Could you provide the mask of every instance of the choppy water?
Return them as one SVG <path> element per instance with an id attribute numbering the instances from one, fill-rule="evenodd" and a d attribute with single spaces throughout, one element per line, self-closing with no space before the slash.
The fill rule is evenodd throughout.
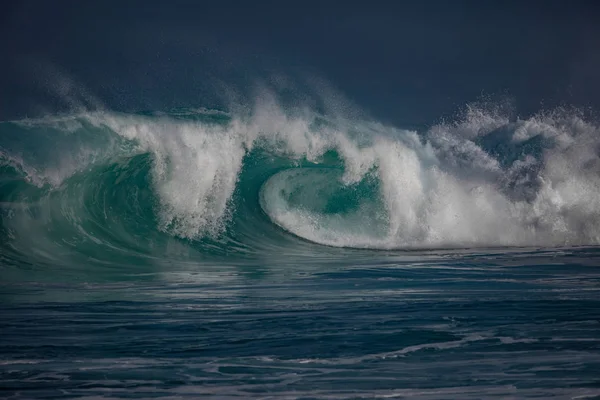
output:
<path id="1" fill-rule="evenodd" d="M 253 111 L 233 113 L 189 109 L 163 113 L 126 114 L 103 111 L 0 123 L 0 300 L 0 383 L 5 398 L 194 398 L 211 395 L 221 398 L 578 398 L 600 396 L 600 313 L 598 250 L 600 239 L 600 127 L 576 111 L 557 110 L 522 119 L 471 106 L 463 117 L 416 133 L 372 121 L 328 116 L 307 110 L 285 110 L 269 99 L 257 103 Z"/>

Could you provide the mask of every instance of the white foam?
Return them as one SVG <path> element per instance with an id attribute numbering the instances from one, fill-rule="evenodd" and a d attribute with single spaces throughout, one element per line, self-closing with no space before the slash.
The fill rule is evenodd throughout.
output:
<path id="1" fill-rule="evenodd" d="M 222 229 L 227 213 L 229 200 L 235 188 L 246 148 L 251 142 L 237 132 L 234 124 L 226 129 L 220 126 L 170 120 L 166 118 L 152 118 L 109 116 L 104 116 L 96 122 L 106 124 L 119 134 L 139 143 L 140 151 L 149 152 L 153 155 L 153 173 L 154 183 L 161 205 L 158 211 L 161 228 L 181 237 L 191 238 L 203 235 L 215 235 Z"/>
<path id="2" fill-rule="evenodd" d="M 308 212 L 288 205 L 274 193 L 266 193 L 265 208 L 275 222 L 287 230 L 310 241 L 335 246 L 386 248 L 417 247 L 561 245 L 599 244 L 600 240 L 600 129 L 574 113 L 560 112 L 539 115 L 525 120 L 511 120 L 497 112 L 489 113 L 471 106 L 462 122 L 451 124 L 440 124 L 421 134 L 367 121 L 345 121 L 338 118 L 334 123 L 318 123 L 321 117 L 304 109 L 292 115 L 283 111 L 272 97 L 265 96 L 248 115 L 232 115 L 229 123 L 222 125 L 157 116 L 147 117 L 103 113 L 89 114 L 86 119 L 97 126 L 106 126 L 123 137 L 138 143 L 139 150 L 153 155 L 153 183 L 159 199 L 158 215 L 161 229 L 185 238 L 215 235 L 223 230 L 231 211 L 231 201 L 246 153 L 259 143 L 266 143 L 271 152 L 297 159 L 304 158 L 317 162 L 327 150 L 335 149 L 344 162 L 343 185 L 355 184 L 374 170 L 380 181 L 380 196 L 387 219 L 384 235 L 378 225 L 375 230 L 357 213 L 352 218 Z M 542 151 L 518 155 L 512 160 L 503 159 L 507 154 L 496 154 L 483 146 L 479 140 L 494 131 L 505 131 L 507 146 L 516 146 L 539 137 L 546 142 Z"/>
<path id="3" fill-rule="evenodd" d="M 340 229 L 341 223 L 328 215 L 318 215 L 286 206 L 276 193 L 267 196 L 267 211 L 276 223 L 295 234 L 309 240 L 328 245 L 385 248 L 403 247 L 565 245 L 599 244 L 600 240 L 600 190 L 599 129 L 578 116 L 563 112 L 510 122 L 504 117 L 492 116 L 470 110 L 465 121 L 457 124 L 435 126 L 426 134 L 427 142 L 421 143 L 415 133 L 379 126 L 369 146 L 359 146 L 342 133 L 328 143 L 336 147 L 346 163 L 348 184 L 360 180 L 366 171 L 376 166 L 381 183 L 381 193 L 388 215 L 388 232 L 384 238 L 369 234 L 367 230 L 358 227 L 356 218 L 347 218 L 344 228 Z M 489 153 L 478 143 L 478 139 L 498 129 L 511 131 L 510 143 L 520 143 L 538 136 L 549 141 L 539 155 L 522 154 L 508 165 L 502 165 L 502 160 Z"/>

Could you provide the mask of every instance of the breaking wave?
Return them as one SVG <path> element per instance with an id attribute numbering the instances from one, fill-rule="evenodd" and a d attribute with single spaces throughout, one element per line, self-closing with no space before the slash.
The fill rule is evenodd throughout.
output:
<path id="1" fill-rule="evenodd" d="M 194 255 L 269 252 L 313 243 L 337 247 L 388 249 L 511 246 L 561 246 L 594 245 L 600 243 L 600 128 L 575 111 L 555 110 L 520 120 L 472 106 L 454 123 L 441 123 L 421 132 L 401 129 L 370 120 L 331 118 L 305 109 L 289 111 L 274 102 L 263 102 L 250 112 L 236 114 L 209 110 L 179 110 L 174 112 L 132 114 L 97 112 L 0 123 L 0 206 L 4 254 L 53 262 L 68 254 L 101 261 L 109 257 Z"/>

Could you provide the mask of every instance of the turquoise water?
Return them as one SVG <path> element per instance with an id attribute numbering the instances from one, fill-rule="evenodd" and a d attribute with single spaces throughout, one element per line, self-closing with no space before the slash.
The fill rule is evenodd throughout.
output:
<path id="1" fill-rule="evenodd" d="M 577 398 L 600 396 L 600 307 L 599 286 L 600 198 L 599 127 L 576 112 L 561 110 L 517 120 L 471 106 L 462 118 L 415 132 L 375 122 L 285 109 L 266 102 L 245 113 L 185 109 L 162 113 L 90 112 L 0 123 L 0 314 L 0 386 L 5 398 L 338 398 Z"/>

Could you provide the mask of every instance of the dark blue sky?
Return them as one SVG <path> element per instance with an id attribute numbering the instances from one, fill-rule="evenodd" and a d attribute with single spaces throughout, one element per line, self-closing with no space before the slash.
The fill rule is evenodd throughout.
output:
<path id="1" fill-rule="evenodd" d="M 18 1 L 1 5 L 0 49 L 3 56 L 0 68 L 0 119 L 67 107 L 64 97 L 96 98 L 113 109 L 150 109 L 183 106 L 209 106 L 217 104 L 221 94 L 232 89 L 247 93 L 258 80 L 272 81 L 283 76 L 299 82 L 323 78 L 377 118 L 403 124 L 426 124 L 457 111 L 465 103 L 477 100 L 481 95 L 510 96 L 520 113 L 529 113 L 563 103 L 596 108 L 600 105 L 600 7 L 593 1 L 423 1 L 305 2 L 103 1 Z"/>

